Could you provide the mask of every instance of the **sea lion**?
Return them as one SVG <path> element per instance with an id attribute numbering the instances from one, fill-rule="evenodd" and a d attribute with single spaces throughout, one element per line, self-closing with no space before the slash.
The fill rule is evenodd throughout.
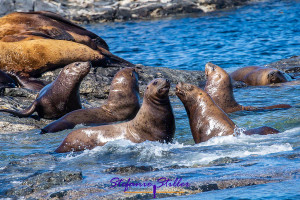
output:
<path id="1" fill-rule="evenodd" d="M 108 97 L 107 102 L 100 107 L 96 108 L 82 109 L 76 110 L 69 113 L 64 116 L 41 129 L 41 133 L 58 132 L 66 129 L 70 129 L 74 128 L 77 124 L 92 125 L 98 125 L 113 122 L 119 121 L 130 120 L 134 118 L 140 107 L 139 101 L 138 75 L 134 68 L 125 68 L 117 72 L 112 81 L 110 88 L 110 92 Z"/>
<path id="2" fill-rule="evenodd" d="M 10 113 L 19 117 L 26 117 L 30 116 L 33 112 L 37 112 L 39 117 L 50 119 L 55 119 L 60 117 L 67 113 L 82 108 L 79 93 L 79 88 L 80 84 L 83 79 L 88 73 L 90 71 L 91 65 L 89 62 L 75 62 L 64 67 L 56 79 L 51 83 L 45 86 L 40 92 L 36 99 L 29 107 L 22 111 L 17 111 L 6 109 L 0 109 L 0 112 L 5 112 Z"/>
<path id="3" fill-rule="evenodd" d="M 33 40 L 14 42 L 0 42 L 0 70 L 7 72 L 12 72 L 18 75 L 27 77 L 32 76 L 37 76 L 44 72 L 48 70 L 67 65 L 68 64 L 79 61 L 91 61 L 95 63 L 100 63 L 107 58 L 103 55 L 97 51 L 92 49 L 85 45 L 69 41 L 59 40 L 54 40 L 40 39 L 38 40 Z"/>
<path id="4" fill-rule="evenodd" d="M 263 85 L 268 85 L 274 83 L 280 83 L 290 81 L 291 79 L 288 75 L 284 73 L 279 70 L 271 68 L 260 67 L 256 66 L 247 66 L 249 67 L 244 67 L 233 72 L 230 75 L 233 79 L 237 81 L 241 81 L 247 84 L 248 85 L 254 86 Z"/>
<path id="5" fill-rule="evenodd" d="M 263 107 L 243 106 L 236 102 L 233 92 L 233 88 L 232 84 L 231 79 L 228 73 L 220 67 L 211 63 L 207 63 L 205 67 L 205 72 L 207 79 L 205 87 L 205 91 L 209 94 L 214 101 L 224 112 L 229 113 L 238 111 L 243 110 L 252 111 L 270 109 L 291 108 L 291 106 L 287 104 L 281 104 L 270 106 Z"/>
<path id="6" fill-rule="evenodd" d="M 73 151 L 80 151 L 86 149 L 91 149 L 97 146 L 102 146 L 108 142 L 118 139 L 126 139 L 138 144 L 146 140 L 165 142 L 171 142 L 174 136 L 175 128 L 175 121 L 168 94 L 170 86 L 170 81 L 163 79 L 155 79 L 149 83 L 145 91 L 142 105 L 135 118 L 130 121 L 112 125 L 108 125 L 79 129 L 68 134 L 67 136 L 61 144 L 55 151 L 59 153 Z"/>
<path id="7" fill-rule="evenodd" d="M 109 52 L 109 48 L 107 44 L 102 38 L 95 34 L 77 25 L 57 14 L 52 12 L 46 11 L 37 11 L 35 12 L 14 12 L 0 18 L 0 40 L 6 42 L 14 42 L 22 40 L 41 39 L 49 39 L 66 40 L 84 44 L 95 50 L 99 48 L 103 48 Z"/>
<path id="8" fill-rule="evenodd" d="M 217 105 L 215 103 L 208 93 L 194 85 L 183 83 L 179 83 L 176 87 L 176 94 L 183 103 L 189 118 L 190 127 L 195 143 L 205 142 L 211 138 L 216 136 L 220 136 L 233 135 L 236 127 L 234 123 L 221 108 Z M 248 135 L 255 134 L 265 135 L 270 134 L 279 133 L 279 131 L 270 127 L 259 127 L 261 128 L 251 129 L 244 132 Z"/>

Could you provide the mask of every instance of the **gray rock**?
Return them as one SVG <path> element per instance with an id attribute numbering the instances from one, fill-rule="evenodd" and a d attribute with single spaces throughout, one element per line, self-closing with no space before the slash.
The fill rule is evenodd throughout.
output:
<path id="1" fill-rule="evenodd" d="M 126 175 L 138 173 L 141 173 L 153 171 L 158 171 L 158 169 L 151 166 L 136 166 L 130 165 L 132 166 L 120 167 L 114 167 L 106 169 L 105 172 L 109 173 L 118 174 Z"/>
<path id="2" fill-rule="evenodd" d="M 186 0 L 182 1 L 178 0 L 153 0 L 149 1 L 141 0 L 121 0 L 117 1 L 109 0 L 64 0 L 60 1 L 54 0 L 1 0 L 0 5 L 0 16 L 7 14 L 14 11 L 38 11 L 43 10 L 55 12 L 74 21 L 87 23 L 91 22 L 108 21 L 115 21 L 137 19 L 147 19 L 189 13 L 193 13 L 210 12 L 215 10 L 243 5 L 254 0 Z"/>

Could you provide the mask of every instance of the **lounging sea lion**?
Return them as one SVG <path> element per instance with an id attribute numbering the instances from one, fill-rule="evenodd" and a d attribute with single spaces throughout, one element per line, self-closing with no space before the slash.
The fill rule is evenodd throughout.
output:
<path id="1" fill-rule="evenodd" d="M 68 41 L 60 40 L 54 40 L 41 39 L 37 40 L 33 40 L 14 42 L 0 42 L 0 70 L 8 72 L 12 72 L 18 75 L 25 76 L 25 77 L 32 76 L 37 76 L 46 71 L 57 67 L 64 66 L 71 63 L 78 61 L 84 61 L 101 62 L 105 60 L 105 56 L 101 54 L 97 51 L 92 49 L 85 45 Z"/>
<path id="2" fill-rule="evenodd" d="M 11 88 L 15 87 L 15 81 L 9 76 L 4 72 L 0 70 L 0 94 L 1 92 L 4 88 Z"/>
<path id="3" fill-rule="evenodd" d="M 228 113 L 235 112 L 241 110 L 253 111 L 256 110 L 274 109 L 283 108 L 291 108 L 291 106 L 287 104 L 280 104 L 271 106 L 261 107 L 243 106 L 236 102 L 233 92 L 233 88 L 232 84 L 231 79 L 228 73 L 220 67 L 211 63 L 207 63 L 205 67 L 205 72 L 207 79 L 205 90 L 211 97 L 214 101 L 224 112 Z"/>
<path id="4" fill-rule="evenodd" d="M 146 140 L 165 142 L 171 142 L 174 136 L 175 128 L 175 121 L 168 95 L 170 85 L 169 81 L 162 79 L 155 79 L 149 83 L 145 91 L 143 103 L 135 118 L 130 121 L 112 125 L 107 125 L 95 127 L 79 129 L 68 134 L 62 143 L 55 151 L 57 152 L 80 151 L 86 149 L 91 149 L 97 146 L 102 146 L 106 143 L 118 139 L 126 139 L 136 143 L 142 142 Z"/>
<path id="5" fill-rule="evenodd" d="M 39 39 L 52 39 L 73 41 L 79 43 L 84 44 L 95 50 L 99 48 L 103 48 L 108 51 L 109 49 L 108 45 L 102 38 L 95 34 L 75 24 L 55 13 L 47 11 L 38 11 L 36 12 L 14 12 L 0 18 L 0 40 L 6 42 L 14 42 L 22 40 Z"/>
<path id="6" fill-rule="evenodd" d="M 236 127 L 234 123 L 220 107 L 216 105 L 212 98 L 203 90 L 191 84 L 179 83 L 176 87 L 176 94 L 183 103 L 189 118 L 190 127 L 195 143 L 205 142 L 211 138 L 216 136 L 220 136 L 233 135 Z M 258 128 L 245 131 L 246 135 L 257 134 L 263 135 L 270 134 L 279 133 L 279 131 L 270 127 L 263 126 Z"/>
<path id="7" fill-rule="evenodd" d="M 138 73 L 137 75 L 134 68 L 125 68 L 116 73 L 110 87 L 110 91 L 107 102 L 102 106 L 97 108 L 81 109 L 69 113 L 57 120 L 48 125 L 41 130 L 41 133 L 55 132 L 67 129 L 72 129 L 78 124 L 92 125 L 95 124 L 99 125 L 101 124 L 119 121 L 130 120 L 134 118 L 140 107 L 139 102 Z"/>
<path id="8" fill-rule="evenodd" d="M 261 85 L 266 85 L 274 83 L 278 83 L 290 81 L 291 79 L 289 76 L 282 72 L 276 69 L 254 66 L 250 66 L 248 67 L 244 67 L 235 71 L 229 75 L 235 80 L 238 81 L 242 81 L 248 85 L 256 86 Z"/>
<path id="9" fill-rule="evenodd" d="M 77 62 L 68 65 L 64 67 L 56 79 L 51 83 L 45 86 L 40 92 L 36 99 L 29 107 L 22 111 L 17 111 L 6 109 L 1 109 L 0 112 L 5 112 L 10 113 L 19 117 L 26 117 L 30 116 L 33 112 L 37 112 L 39 117 L 50 119 L 55 119 L 60 117 L 67 113 L 81 108 L 81 105 L 79 93 L 79 87 L 82 80 L 87 75 L 90 70 L 91 66 L 89 62 Z"/>

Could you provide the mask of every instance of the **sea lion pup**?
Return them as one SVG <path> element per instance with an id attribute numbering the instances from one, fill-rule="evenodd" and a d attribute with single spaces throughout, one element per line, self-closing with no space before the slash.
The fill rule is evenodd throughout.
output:
<path id="1" fill-rule="evenodd" d="M 216 136 L 220 136 L 233 135 L 236 127 L 234 123 L 220 107 L 216 105 L 212 98 L 203 90 L 193 85 L 184 83 L 179 83 L 176 87 L 176 94 L 183 103 L 189 118 L 190 127 L 195 143 L 205 142 L 211 138 Z M 279 131 L 275 129 L 268 127 L 262 127 L 245 131 L 246 135 L 257 134 L 263 135 L 270 134 L 279 133 Z"/>
<path id="2" fill-rule="evenodd" d="M 224 112 L 229 113 L 238 111 L 243 110 L 251 111 L 258 110 L 272 109 L 287 108 L 291 108 L 291 106 L 287 104 L 280 104 L 271 106 L 261 107 L 243 106 L 236 102 L 233 92 L 233 88 L 232 84 L 231 79 L 228 73 L 220 67 L 211 63 L 207 63 L 205 66 L 205 72 L 207 79 L 205 87 L 205 91 L 209 94 L 214 101 Z"/>
<path id="3" fill-rule="evenodd" d="M 56 79 L 51 83 L 45 86 L 40 92 L 36 99 L 29 107 L 22 111 L 17 111 L 6 109 L 1 109 L 0 112 L 5 112 L 10 113 L 19 117 L 27 117 L 36 111 L 39 117 L 50 119 L 56 119 L 71 111 L 79 109 L 82 107 L 80 102 L 79 89 L 80 84 L 84 77 L 89 73 L 91 66 L 90 62 L 75 62 L 64 67 Z"/>
<path id="4" fill-rule="evenodd" d="M 175 121 L 168 95 L 170 86 L 170 82 L 165 79 L 155 79 L 149 83 L 145 91 L 142 105 L 135 118 L 130 121 L 117 124 L 100 126 L 88 128 L 79 129 L 68 134 L 68 135 L 61 144 L 55 151 L 59 153 L 73 151 L 80 151 L 86 149 L 91 149 L 97 146 L 102 146 L 108 142 L 118 139 L 126 139 L 138 144 L 146 140 L 165 142 L 171 142 L 174 136 L 175 128 Z"/>
<path id="5" fill-rule="evenodd" d="M 107 44 L 102 38 L 95 34 L 77 25 L 57 14 L 52 12 L 46 11 L 38 11 L 34 12 L 14 12 L 0 18 L 0 40 L 6 42 L 14 42 L 22 40 L 37 39 L 45 38 L 49 39 L 66 40 L 84 44 L 95 50 L 99 48 L 105 48 L 108 52 L 109 48 Z"/>
<path id="6" fill-rule="evenodd" d="M 92 125 L 96 124 L 98 125 L 113 122 L 119 121 L 130 120 L 134 118 L 140 107 L 139 100 L 138 75 L 134 68 L 125 68 L 117 72 L 111 84 L 110 88 L 110 92 L 108 97 L 107 102 L 100 107 L 96 108 L 82 109 L 76 110 L 69 113 L 57 120 L 48 125 L 41 130 L 41 133 L 58 132 L 66 129 L 70 129 L 74 128 L 77 124 Z"/>
<path id="7" fill-rule="evenodd" d="M 244 67 L 233 72 L 230 75 L 233 79 L 237 81 L 241 81 L 247 84 L 252 86 L 267 85 L 274 83 L 280 83 L 290 81 L 291 79 L 288 75 L 276 69 L 254 66 L 247 66 L 249 67 Z"/>

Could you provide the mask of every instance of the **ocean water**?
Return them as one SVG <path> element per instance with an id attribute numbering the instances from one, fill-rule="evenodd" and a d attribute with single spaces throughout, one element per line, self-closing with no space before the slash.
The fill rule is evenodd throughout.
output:
<path id="1" fill-rule="evenodd" d="M 135 144 L 125 140 L 118 140 L 108 143 L 102 147 L 75 153 L 56 154 L 52 153 L 70 131 L 63 131 L 58 133 L 42 135 L 37 134 L 38 130 L 5 134 L 0 134 L 0 198 L 5 197 L 5 191 L 20 184 L 23 179 L 37 172 L 51 171 L 72 170 L 82 171 L 84 181 L 66 186 L 61 189 L 67 189 L 79 187 L 83 185 L 105 185 L 106 193 L 101 195 L 124 192 L 117 189 L 107 189 L 110 185 L 110 180 L 115 177 L 137 180 L 146 179 L 153 177 L 180 177 L 185 182 L 194 183 L 205 181 L 235 179 L 250 179 L 269 178 L 276 181 L 272 183 L 212 191 L 178 197 L 167 197 L 163 199 L 222 199 L 226 200 L 247 199 L 300 199 L 300 181 L 299 176 L 300 164 L 300 85 L 286 85 L 282 86 L 266 86 L 239 88 L 234 90 L 234 94 L 238 102 L 243 105 L 252 105 L 259 106 L 286 103 L 292 105 L 292 109 L 255 112 L 238 112 L 228 115 L 240 128 L 251 128 L 264 125 L 274 127 L 282 132 L 278 134 L 262 136 L 245 136 L 247 135 L 217 137 L 200 144 L 195 144 L 190 131 L 188 119 L 182 103 L 177 97 L 171 97 L 171 101 L 176 120 L 176 130 L 174 142 L 170 144 L 162 144 L 158 142 L 147 142 Z M 266 1 L 253 4 L 237 9 L 198 15 L 182 18 L 173 18 L 150 21 L 139 21 L 86 25 L 86 28 L 98 34 L 105 39 L 113 53 L 132 62 L 152 66 L 168 67 L 174 69 L 203 70 L 205 63 L 210 61 L 230 71 L 242 66 L 253 65 L 261 65 L 300 54 L 300 1 Z M 107 173 L 106 170 L 112 167 L 125 167 L 130 165 L 139 166 L 150 166 L 158 170 L 125 176 Z M 22 161 L 23 165 L 7 169 L 8 164 L 17 161 Z M 86 199 L 93 199 L 95 196 L 87 196 Z M 217 160 L 220 164 L 214 164 Z"/>

